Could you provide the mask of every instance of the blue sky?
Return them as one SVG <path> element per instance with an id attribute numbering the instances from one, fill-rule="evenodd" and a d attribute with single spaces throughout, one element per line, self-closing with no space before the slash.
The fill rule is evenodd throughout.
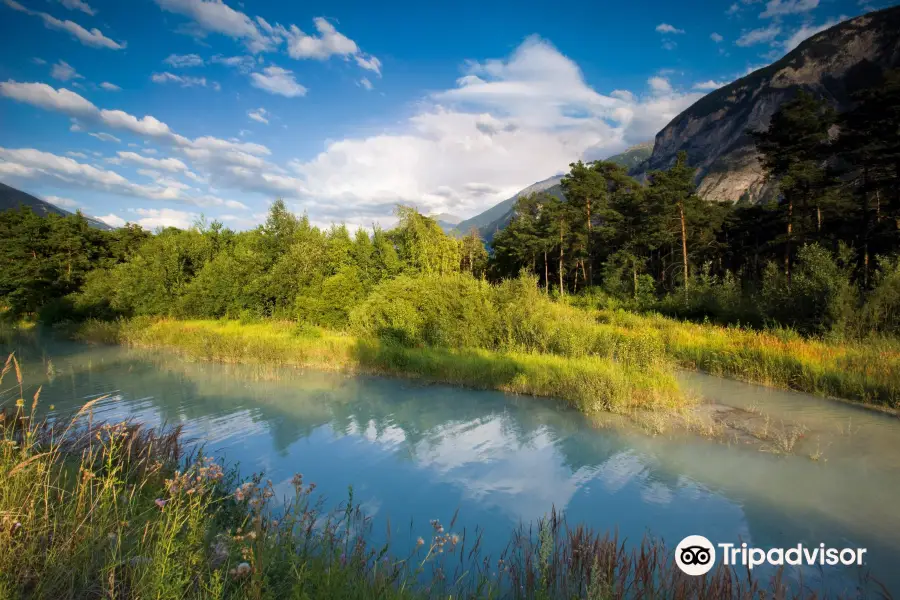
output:
<path id="1" fill-rule="evenodd" d="M 276 196 L 319 224 L 390 225 L 396 203 L 416 205 L 422 212 L 472 216 L 534 182 L 562 171 L 574 160 L 605 157 L 654 136 L 668 121 L 707 92 L 777 58 L 820 29 L 888 3 L 847 0 L 768 0 L 584 3 L 516 2 L 392 3 L 183 0 L 0 0 L 0 181 L 116 224 L 135 221 L 146 227 L 187 226 L 201 214 L 239 230 L 257 225 Z"/>

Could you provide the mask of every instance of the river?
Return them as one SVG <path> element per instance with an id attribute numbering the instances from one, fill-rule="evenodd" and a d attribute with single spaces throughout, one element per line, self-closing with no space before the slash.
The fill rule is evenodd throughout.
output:
<path id="1" fill-rule="evenodd" d="M 614 531 L 635 545 L 647 534 L 663 538 L 671 549 L 687 534 L 702 534 L 714 542 L 743 542 L 763 548 L 797 546 L 867 547 L 867 568 L 897 596 L 900 588 L 900 419 L 848 404 L 691 373 L 680 374 L 683 387 L 711 402 L 768 413 L 773 422 L 800 422 L 808 429 L 791 456 L 767 452 L 752 444 L 711 440 L 675 431 L 653 436 L 618 420 L 602 428 L 575 411 L 551 400 L 420 384 L 399 379 L 354 376 L 293 369 L 194 363 L 168 353 L 51 342 L 20 350 L 30 390 L 42 385 L 41 406 L 64 416 L 94 397 L 110 394 L 94 408 L 94 419 L 183 424 L 187 437 L 240 466 L 243 474 L 264 471 L 280 492 L 288 493 L 292 474 L 299 472 L 331 501 L 343 500 L 352 484 L 355 498 L 375 520 L 374 535 L 382 536 L 389 516 L 396 544 L 429 534 L 431 518 L 448 523 L 458 509 L 456 530 L 482 528 L 484 551 L 498 556 L 518 523 L 535 521 L 555 506 L 572 522 L 584 522 L 598 530 Z M 858 574 L 836 567 L 789 572 L 817 590 L 852 591 Z"/>

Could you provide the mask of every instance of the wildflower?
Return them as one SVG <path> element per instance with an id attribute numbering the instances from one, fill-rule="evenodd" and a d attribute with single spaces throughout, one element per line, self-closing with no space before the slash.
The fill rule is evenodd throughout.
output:
<path id="1" fill-rule="evenodd" d="M 298 487 L 302 486 L 303 481 L 303 477 L 301 473 L 296 473 L 293 477 L 291 481 L 292 485 L 296 487 Z"/>
<path id="2" fill-rule="evenodd" d="M 422 537 L 418 537 L 416 542 L 416 546 L 420 548 L 423 544 L 424 546 L 424 541 Z"/>
<path id="3" fill-rule="evenodd" d="M 24 400 L 20 398 L 16 400 L 16 407 L 23 407 L 24 405 Z"/>
<path id="4" fill-rule="evenodd" d="M 456 534 L 451 534 L 450 539 L 451 543 L 454 545 L 456 545 L 459 541 L 460 537 Z"/>
<path id="5" fill-rule="evenodd" d="M 240 562 L 236 568 L 230 570 L 230 572 L 233 576 L 237 578 L 241 578 L 247 575 L 251 572 L 251 568 L 248 562 Z"/>
<path id="6" fill-rule="evenodd" d="M 55 406 L 54 404 L 50 404 L 49 406 L 49 410 L 55 410 Z"/>
<path id="7" fill-rule="evenodd" d="M 155 504 L 161 509 L 163 509 L 165 505 L 166 505 L 168 501 L 160 498 L 156 498 L 158 499 L 155 499 Z"/>

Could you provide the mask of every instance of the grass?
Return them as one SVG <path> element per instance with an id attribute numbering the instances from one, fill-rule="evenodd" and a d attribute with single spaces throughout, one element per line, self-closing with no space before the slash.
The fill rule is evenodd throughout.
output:
<path id="1" fill-rule="evenodd" d="M 600 356 L 567 357 L 527 352 L 411 347 L 370 338 L 360 338 L 289 322 L 267 321 L 256 323 L 232 321 L 164 320 L 136 319 L 117 323 L 88 322 L 78 327 L 75 336 L 85 341 L 120 342 L 139 347 L 171 349 L 195 359 L 234 363 L 254 363 L 394 375 L 438 383 L 443 383 L 529 395 L 559 398 L 586 413 L 605 411 L 623 412 L 678 408 L 687 403 L 670 369 L 658 364 L 636 364 Z"/>
<path id="2" fill-rule="evenodd" d="M 327 511 L 313 484 L 295 474 L 282 498 L 277 497 L 276 486 L 261 475 L 238 481 L 235 472 L 200 453 L 184 456 L 178 430 L 158 433 L 135 424 L 94 424 L 90 410 L 102 397 L 88 402 L 70 421 L 35 421 L 40 391 L 26 404 L 22 372 L 11 355 L 0 374 L 0 382 L 14 370 L 18 398 L 0 414 L 0 598 L 11 600 L 42 599 L 246 599 L 279 598 L 330 599 L 507 598 L 520 599 L 559 598 L 616 599 L 629 598 L 712 599 L 813 598 L 814 593 L 788 588 L 780 572 L 766 585 L 721 565 L 702 578 L 682 575 L 663 542 L 649 538 L 631 551 L 615 537 L 568 524 L 554 511 L 531 527 L 520 526 L 497 561 L 480 555 L 480 534 L 454 533 L 455 515 L 446 528 L 436 519 L 423 532 L 410 525 L 410 535 L 424 534 L 398 555 L 391 542 L 375 547 L 369 542 L 372 523 L 354 503 L 351 487 L 346 502 Z"/>
<path id="3" fill-rule="evenodd" d="M 784 330 L 758 331 L 744 328 L 682 322 L 657 315 L 643 315 L 622 311 L 601 310 L 596 313 L 599 323 L 614 335 L 625 337 L 655 335 L 664 347 L 667 354 L 685 368 L 701 370 L 713 374 L 825 396 L 846 399 L 886 408 L 900 409 L 900 341 L 879 338 L 862 341 L 829 341 L 804 338 L 793 332 Z"/>

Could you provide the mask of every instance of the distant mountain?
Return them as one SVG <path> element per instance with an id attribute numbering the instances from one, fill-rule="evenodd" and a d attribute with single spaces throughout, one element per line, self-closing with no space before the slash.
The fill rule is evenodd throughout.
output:
<path id="1" fill-rule="evenodd" d="M 495 232 L 505 227 L 513 217 L 513 208 L 519 197 L 541 192 L 545 192 L 558 198 L 563 198 L 561 183 L 563 175 L 557 175 L 536 183 L 520 191 L 510 198 L 475 216 L 457 224 L 456 231 L 460 234 L 465 234 L 473 228 L 478 229 L 485 241 L 490 242 Z M 653 150 L 653 142 L 645 142 L 631 147 L 619 154 L 611 156 L 605 160 L 619 164 L 629 169 L 637 168 L 649 158 Z"/>
<path id="2" fill-rule="evenodd" d="M 41 216 L 47 216 L 51 214 L 55 214 L 61 216 L 67 216 L 72 214 L 72 213 L 27 193 L 0 182 L 0 211 L 19 208 L 22 205 L 30 207 L 32 211 Z M 93 227 L 104 230 L 112 230 L 113 228 L 98 219 L 84 215 L 89 224 Z"/>
<path id="3" fill-rule="evenodd" d="M 428 215 L 428 216 L 436 221 L 445 233 L 453 233 L 457 224 L 461 222 L 463 218 L 447 213 L 439 213 Z"/>
<path id="4" fill-rule="evenodd" d="M 711 200 L 721 200 L 757 202 L 770 196 L 775 190 L 765 182 L 753 141 L 746 132 L 766 129 L 772 116 L 783 103 L 795 97 L 799 90 L 805 90 L 828 101 L 840 111 L 849 107 L 852 93 L 877 81 L 884 70 L 900 66 L 900 7 L 893 7 L 851 19 L 812 36 L 779 60 L 705 96 L 672 120 L 656 137 L 653 154 L 641 170 L 664 169 L 673 164 L 679 151 L 686 150 L 690 164 L 698 167 L 697 179 L 700 195 Z"/>

